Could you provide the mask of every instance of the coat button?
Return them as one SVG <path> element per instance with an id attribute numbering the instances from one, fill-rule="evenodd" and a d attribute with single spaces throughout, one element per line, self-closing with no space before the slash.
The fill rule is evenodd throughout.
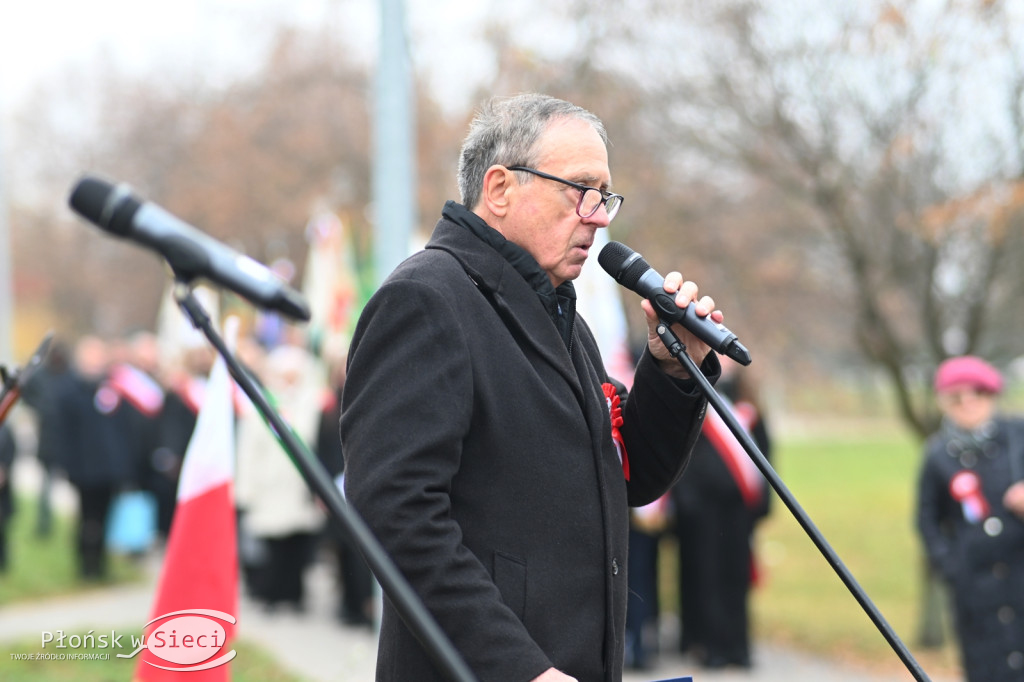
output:
<path id="1" fill-rule="evenodd" d="M 1024 653 L 1018 651 L 1014 651 L 1007 657 L 1007 665 L 1013 670 L 1020 670 L 1024 669 Z"/>
<path id="2" fill-rule="evenodd" d="M 1009 606 L 1004 606 L 998 609 L 997 614 L 998 620 L 1005 625 L 1011 624 L 1015 619 L 1016 615 L 1014 609 Z"/>
<path id="3" fill-rule="evenodd" d="M 617 558 L 613 558 L 611 565 L 612 576 L 617 576 L 619 573 L 619 566 L 617 560 Z"/>

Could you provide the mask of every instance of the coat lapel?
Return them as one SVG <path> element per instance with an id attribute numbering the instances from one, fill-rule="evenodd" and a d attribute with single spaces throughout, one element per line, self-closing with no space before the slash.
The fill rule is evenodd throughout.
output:
<path id="1" fill-rule="evenodd" d="M 577 372 L 557 329 L 545 310 L 536 293 L 508 261 L 493 249 L 481 243 L 479 239 L 464 228 L 443 219 L 437 226 L 426 248 L 435 248 L 449 252 L 456 258 L 494 308 L 518 343 L 531 347 L 537 354 L 558 371 L 570 386 L 581 407 L 585 410 L 586 402 Z"/>

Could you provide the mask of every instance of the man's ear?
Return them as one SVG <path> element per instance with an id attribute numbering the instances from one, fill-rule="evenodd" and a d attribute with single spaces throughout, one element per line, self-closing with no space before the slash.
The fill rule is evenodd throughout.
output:
<path id="1" fill-rule="evenodd" d="M 493 165 L 486 172 L 484 177 L 480 202 L 483 208 L 489 213 L 497 217 L 504 217 L 508 212 L 511 199 L 510 194 L 518 184 L 515 180 L 513 173 L 503 166 L 499 165 Z"/>

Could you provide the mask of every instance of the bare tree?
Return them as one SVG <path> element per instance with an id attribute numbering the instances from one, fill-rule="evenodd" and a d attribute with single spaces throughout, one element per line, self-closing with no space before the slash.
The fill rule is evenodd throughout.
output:
<path id="1" fill-rule="evenodd" d="M 552 58 L 539 47 L 528 47 L 519 40 L 518 32 L 498 23 L 490 27 L 488 36 L 497 53 L 497 75 L 480 96 L 536 90 L 568 99 L 594 111 L 603 119 L 611 137 L 610 157 L 615 189 L 626 196 L 626 203 L 611 228 L 612 238 L 627 241 L 663 273 L 675 268 L 701 283 L 727 313 L 729 326 L 745 340 L 757 337 L 754 371 L 779 378 L 778 366 L 794 374 L 822 376 L 824 368 L 836 366 L 836 358 L 857 359 L 853 344 L 844 336 L 842 308 L 835 289 L 821 284 L 830 269 L 806 267 L 808 210 L 778 191 L 766 180 L 723 167 L 664 121 L 662 91 L 652 88 L 642 69 L 630 70 L 649 57 L 638 43 L 644 36 L 623 37 L 629 27 L 658 25 L 661 19 L 639 20 L 643 12 L 628 22 L 612 8 L 597 10 L 584 3 L 566 10 L 566 22 L 581 19 L 575 31 L 575 49 Z M 634 296 L 624 293 L 636 344 L 647 334 Z M 797 367 L 787 361 L 797 343 L 807 345 L 803 355 L 811 361 Z"/>
<path id="2" fill-rule="evenodd" d="M 601 52 L 618 58 L 602 60 L 606 70 L 643 81 L 649 95 L 637 105 L 683 162 L 677 165 L 681 174 L 724 187 L 775 187 L 775 191 L 750 193 L 742 200 L 758 206 L 766 195 L 790 203 L 799 229 L 785 233 L 770 229 L 780 248 L 796 246 L 802 272 L 818 276 L 814 292 L 836 296 L 862 356 L 886 375 L 905 424 L 922 439 L 939 423 L 928 381 L 938 363 L 952 353 L 979 353 L 1003 363 L 1022 354 L 1022 320 L 1015 310 L 1024 282 L 1015 264 L 1024 253 L 1021 175 L 1024 171 L 1024 54 L 1011 36 L 1020 35 L 1022 17 L 1011 15 L 1003 3 L 870 2 L 845 4 L 752 2 L 745 0 L 679 4 L 654 0 L 630 3 L 630 13 L 645 19 L 617 23 L 624 30 Z M 926 569 L 918 635 L 923 646 L 940 644 L 941 589 Z M 609 17 L 592 13 L 592 22 Z"/>
<path id="3" fill-rule="evenodd" d="M 814 294 L 836 294 L 844 304 L 860 354 L 887 376 L 904 422 L 921 438 L 931 432 L 938 421 L 926 382 L 937 363 L 952 353 L 977 352 L 1002 362 L 1022 354 L 1021 322 L 1012 307 L 1023 283 L 1012 263 L 1022 250 L 1019 176 L 1022 171 L 1022 53 L 1010 38 L 1017 26 L 999 3 L 934 8 L 931 3 L 767 3 L 733 0 L 710 3 L 680 3 L 651 0 L 629 3 L 628 14 L 589 10 L 586 3 L 576 3 L 572 13 L 585 17 L 602 43 L 591 53 L 606 82 L 625 78 L 642 86 L 644 96 L 631 99 L 634 117 L 661 139 L 663 157 L 673 155 L 677 181 L 717 189 L 718 203 L 727 192 L 747 206 L 761 204 L 774 186 L 776 207 L 785 202 L 796 229 L 781 231 L 767 218 L 759 220 L 780 250 L 793 248 L 801 271 L 818 283 Z M 981 96 L 989 107 L 974 106 Z"/>
<path id="4" fill-rule="evenodd" d="M 28 186 L 46 189 L 15 204 L 16 271 L 46 270 L 52 303 L 69 332 L 98 327 L 107 334 L 153 325 L 166 275 L 155 257 L 84 229 L 66 210 L 66 193 L 82 171 L 129 183 L 141 195 L 260 261 L 288 258 L 301 270 L 306 251 L 304 227 L 316 207 L 326 206 L 345 215 L 360 234 L 369 230 L 364 216 L 369 183 L 367 77 L 364 70 L 345 60 L 342 48 L 331 36 L 287 30 L 281 32 L 262 70 L 226 89 L 214 90 L 188 81 L 170 82 L 153 78 L 124 78 L 110 68 L 95 87 L 92 107 L 75 110 L 77 120 L 92 120 L 92 134 L 84 134 L 80 124 L 67 131 L 61 127 L 62 116 L 67 116 L 69 101 L 41 92 L 34 117 L 23 119 L 23 147 L 36 150 L 38 162 L 22 169 Z"/>

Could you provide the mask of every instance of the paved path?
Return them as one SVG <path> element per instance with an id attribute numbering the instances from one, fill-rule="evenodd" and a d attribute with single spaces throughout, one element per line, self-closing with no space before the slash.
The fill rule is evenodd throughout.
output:
<path id="1" fill-rule="evenodd" d="M 308 682 L 360 682 L 372 680 L 375 655 L 375 635 L 368 630 L 343 626 L 332 617 L 337 596 L 330 577 L 330 567 L 324 562 L 315 565 L 308 574 L 309 608 L 305 614 L 285 613 L 267 614 L 262 608 L 243 597 L 239 615 L 238 636 L 264 647 L 284 667 Z M 0 653 L 18 653 L 2 643 L 39 637 L 43 631 L 85 634 L 90 628 L 100 632 L 107 629 L 137 630 L 147 619 L 151 606 L 155 581 L 151 576 L 145 584 L 101 589 L 71 597 L 7 606 L 0 610 Z M 881 675 L 843 668 L 835 664 L 771 645 L 762 644 L 755 647 L 756 667 L 751 671 L 702 671 L 685 658 L 673 655 L 662 655 L 658 668 L 643 673 L 627 672 L 623 682 L 646 682 L 691 674 L 696 681 L 731 682 L 902 682 L 913 679 L 909 674 Z M 946 678 L 933 678 L 933 682 L 954 682 Z M 153 565 L 147 573 L 153 577 L 157 572 Z"/>

